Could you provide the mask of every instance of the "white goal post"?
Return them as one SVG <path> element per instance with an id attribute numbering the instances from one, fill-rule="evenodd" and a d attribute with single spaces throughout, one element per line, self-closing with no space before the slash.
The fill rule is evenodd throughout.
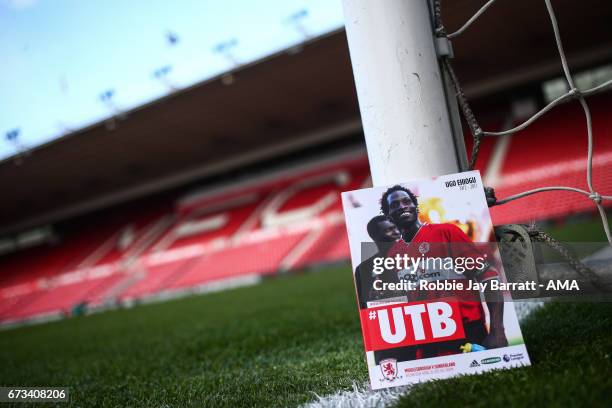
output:
<path id="1" fill-rule="evenodd" d="M 464 163 L 465 147 L 457 149 L 453 131 L 457 132 L 457 123 L 452 124 L 452 109 L 457 107 L 455 99 L 447 98 L 444 78 L 440 70 L 430 9 L 429 0 L 343 0 L 346 30 L 372 177 L 373 186 L 393 184 L 410 179 L 435 176 L 458 172 Z"/>

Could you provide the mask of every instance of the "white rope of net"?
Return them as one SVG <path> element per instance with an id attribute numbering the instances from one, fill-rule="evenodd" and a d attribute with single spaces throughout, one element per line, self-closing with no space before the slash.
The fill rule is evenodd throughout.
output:
<path id="1" fill-rule="evenodd" d="M 561 38 L 560 31 L 552 5 L 550 0 L 544 0 L 551 21 L 565 79 L 568 85 L 569 91 L 551 102 L 520 125 L 508 130 L 499 132 L 479 131 L 483 136 L 501 136 L 514 134 L 526 128 L 556 106 L 569 99 L 574 98 L 578 100 L 584 112 L 586 121 L 588 144 L 586 169 L 587 173 L 586 179 L 588 190 L 565 186 L 550 186 L 538 188 L 497 200 L 497 204 L 502 204 L 534 194 L 544 192 L 561 190 L 579 193 L 591 199 L 597 207 L 608 242 L 612 245 L 612 236 L 602 201 L 612 200 L 612 196 L 599 194 L 595 189 L 592 182 L 593 136 L 591 113 L 585 97 L 602 91 L 612 85 L 612 80 L 607 81 L 595 87 L 585 90 L 577 89 L 570 72 Z M 458 30 L 446 36 L 450 39 L 455 38 L 467 30 L 496 0 L 491 0 L 486 3 Z"/>

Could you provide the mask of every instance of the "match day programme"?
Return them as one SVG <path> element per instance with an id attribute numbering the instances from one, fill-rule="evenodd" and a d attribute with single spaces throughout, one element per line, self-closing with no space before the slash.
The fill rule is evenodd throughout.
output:
<path id="1" fill-rule="evenodd" d="M 109 0 L 0 0 L 0 387 L 0 407 L 290 407 L 299 408 L 528 407 L 600 407 L 610 400 L 612 325 L 612 39 L 612 2 L 592 0 L 180 0 L 129 1 Z"/>
<path id="2" fill-rule="evenodd" d="M 469 373 L 482 373 L 490 370 L 531 365 L 514 308 L 508 295 L 499 289 L 506 280 L 499 252 L 494 245 L 483 247 L 474 243 L 488 241 L 493 234 L 493 228 L 480 175 L 475 171 L 408 182 L 387 187 L 377 187 L 346 192 L 342 194 L 365 350 L 372 390 Z M 430 203 L 436 203 L 436 210 L 421 213 Z"/>

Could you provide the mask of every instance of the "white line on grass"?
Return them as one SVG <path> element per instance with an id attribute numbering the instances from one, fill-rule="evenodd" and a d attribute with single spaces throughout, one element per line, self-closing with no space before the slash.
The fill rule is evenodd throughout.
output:
<path id="1" fill-rule="evenodd" d="M 347 391 L 339 391 L 331 395 L 322 397 L 316 394 L 318 400 L 304 405 L 303 408 L 329 408 L 333 407 L 344 408 L 364 407 L 373 408 L 381 408 L 389 405 L 399 400 L 399 398 L 407 393 L 411 387 L 410 385 L 385 389 L 377 391 L 370 390 L 369 382 L 360 385 L 353 383 L 353 390 Z"/>
<path id="2" fill-rule="evenodd" d="M 317 400 L 303 405 L 302 408 L 352 408 L 356 407 L 373 408 L 380 408 L 390 406 L 410 391 L 411 386 L 409 385 L 382 390 L 374 391 L 370 389 L 369 383 L 360 384 L 353 383 L 353 390 L 349 390 L 339 391 L 331 395 L 325 396 L 320 396 L 315 393 Z M 536 309 L 542 306 L 545 303 L 541 301 L 528 301 L 526 302 L 515 302 L 514 305 L 519 322 L 523 320 Z"/>

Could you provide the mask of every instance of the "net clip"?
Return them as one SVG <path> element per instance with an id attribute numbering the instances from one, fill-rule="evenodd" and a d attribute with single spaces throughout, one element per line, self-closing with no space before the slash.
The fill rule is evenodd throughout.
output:
<path id="1" fill-rule="evenodd" d="M 454 54 L 452 44 L 450 40 L 446 37 L 436 37 L 435 40 L 437 56 L 440 58 L 453 58 Z"/>

